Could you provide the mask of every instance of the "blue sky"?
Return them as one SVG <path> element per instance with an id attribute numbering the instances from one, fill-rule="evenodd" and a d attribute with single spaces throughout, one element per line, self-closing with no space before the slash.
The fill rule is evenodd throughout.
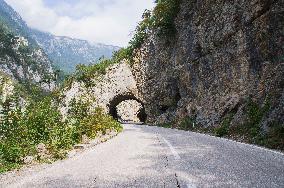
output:
<path id="1" fill-rule="evenodd" d="M 91 42 L 96 42 L 121 46 L 126 46 L 142 14 L 145 9 L 152 9 L 154 5 L 153 0 L 4 0 L 9 4 L 22 16 L 29 26 L 40 30 L 49 32 L 56 35 L 73 37 L 74 38 L 85 39 Z"/>

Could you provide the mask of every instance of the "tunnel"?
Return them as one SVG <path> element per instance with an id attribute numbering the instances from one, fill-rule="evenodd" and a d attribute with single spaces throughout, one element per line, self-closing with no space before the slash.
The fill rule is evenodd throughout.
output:
<path id="1" fill-rule="evenodd" d="M 125 94 L 121 94 L 116 96 L 110 101 L 108 106 L 109 108 L 109 113 L 114 119 L 119 120 L 119 118 L 117 110 L 117 106 L 124 101 L 130 100 L 134 100 L 141 104 L 142 108 L 139 111 L 137 115 L 141 123 L 142 122 L 146 122 L 147 116 L 147 114 L 146 114 L 143 102 L 138 99 L 131 93 L 127 93 Z"/>

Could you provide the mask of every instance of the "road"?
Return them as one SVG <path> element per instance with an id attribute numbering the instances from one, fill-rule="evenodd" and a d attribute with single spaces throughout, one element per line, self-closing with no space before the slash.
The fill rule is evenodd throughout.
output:
<path id="1" fill-rule="evenodd" d="M 246 187 L 250 188 L 255 187 L 284 187 L 284 155 L 280 153 L 245 144 L 195 133 L 169 129 L 139 125 L 124 125 L 124 131 L 116 137 L 106 142 L 79 154 L 72 158 L 57 162 L 45 168 L 20 175 L 12 178 L 10 177 L 1 180 L 0 187 L 37 188 L 56 188 L 89 187 L 99 188 L 128 187 L 145 187 L 154 188 L 165 187 L 172 188 L 176 187 L 187 188 L 212 187 Z"/>

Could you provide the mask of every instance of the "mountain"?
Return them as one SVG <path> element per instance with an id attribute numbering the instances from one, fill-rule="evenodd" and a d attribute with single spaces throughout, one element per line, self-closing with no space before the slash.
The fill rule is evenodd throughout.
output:
<path id="1" fill-rule="evenodd" d="M 4 0 L 0 0 L 0 20 L 2 24 L 4 24 L 15 34 L 21 35 L 26 37 L 29 36 L 29 29 L 25 22 L 22 19 L 18 13 L 13 10 L 13 8 L 8 5 Z"/>
<path id="2" fill-rule="evenodd" d="M 13 79 L 21 83 L 28 85 L 32 84 L 36 84 L 40 86 L 46 90 L 50 90 L 54 89 L 55 85 L 55 72 L 52 66 L 52 64 L 48 57 L 33 38 L 31 37 L 29 28 L 26 24 L 16 12 L 6 3 L 2 0 L 0 0 L 0 69 L 1 73 L 8 75 Z"/>
<path id="3" fill-rule="evenodd" d="M 112 56 L 112 53 L 121 48 L 114 46 L 96 43 L 92 44 L 85 40 L 75 39 L 68 37 L 59 36 L 55 36 L 49 33 L 43 32 L 33 29 L 32 32 L 32 37 L 45 51 L 51 60 L 54 62 L 55 66 L 68 73 L 73 72 L 78 64 L 88 64 L 98 62 L 99 58 L 104 57 L 108 58 Z"/>
<path id="4" fill-rule="evenodd" d="M 69 37 L 59 36 L 55 36 L 49 33 L 44 32 L 34 29 L 29 28 L 25 22 L 22 19 L 18 13 L 3 0 L 0 0 L 0 17 L 1 21 L 5 23 L 10 29 L 12 31 L 18 35 L 23 36 L 28 39 L 31 45 L 36 47 L 40 46 L 44 51 L 56 67 L 68 73 L 73 72 L 78 64 L 87 64 L 94 63 L 102 57 L 111 57 L 112 53 L 120 48 L 116 46 L 107 45 L 98 43 L 91 43 L 85 40 L 75 39 Z"/>

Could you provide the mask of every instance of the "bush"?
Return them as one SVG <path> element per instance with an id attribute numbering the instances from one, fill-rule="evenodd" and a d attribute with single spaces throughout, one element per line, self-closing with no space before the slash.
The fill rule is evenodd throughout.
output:
<path id="1" fill-rule="evenodd" d="M 34 143 L 32 144 L 37 144 L 46 142 L 49 139 L 50 135 L 50 131 L 57 128 L 58 127 L 64 126 L 63 122 L 60 121 L 62 121 L 62 117 L 59 111 L 55 105 L 50 97 L 48 97 L 44 99 L 43 100 L 36 103 L 31 103 L 23 114 L 25 116 L 24 120 L 24 124 L 25 124 L 28 130 L 29 140 L 33 141 Z"/>
<path id="2" fill-rule="evenodd" d="M 53 155 L 54 158 L 57 159 L 61 159 L 65 158 L 67 153 L 66 150 L 70 150 L 71 149 L 73 145 L 80 142 L 80 138 L 76 136 L 73 136 L 77 134 L 76 131 L 75 127 L 69 126 L 65 123 L 61 126 L 57 126 L 50 130 L 49 137 L 47 141 L 48 148 Z"/>
<path id="3" fill-rule="evenodd" d="M 30 155 L 35 154 L 35 146 L 40 143 L 48 144 L 50 137 L 50 133 L 54 130 L 65 125 L 61 121 L 61 117 L 60 113 L 57 109 L 52 103 L 51 98 L 46 98 L 41 101 L 36 103 L 31 102 L 25 110 L 20 109 L 17 107 L 15 108 L 11 107 L 12 102 L 8 101 L 1 106 L 3 106 L 2 115 L 0 125 L 1 141 L 0 139 L 1 146 L 1 150 L 2 154 L 1 159 L 6 162 L 11 163 L 16 163 L 21 164 L 21 158 Z"/>
<path id="4" fill-rule="evenodd" d="M 269 147 L 267 148 L 278 149 L 284 151 L 284 124 L 275 123 L 274 121 L 270 127 L 269 131 L 268 132 L 264 137 L 262 144 L 263 145 Z"/>
<path id="5" fill-rule="evenodd" d="M 121 131 L 121 125 L 110 116 L 105 114 L 101 108 L 96 108 L 92 114 L 86 118 L 83 119 L 80 124 L 81 124 L 81 132 L 86 135 L 90 138 L 94 138 L 96 137 L 98 132 L 101 132 L 102 134 L 106 134 L 106 131 L 109 130 L 116 130 L 117 132 Z"/>
<path id="6" fill-rule="evenodd" d="M 104 113 L 102 109 L 100 108 L 91 109 L 91 103 L 92 105 L 94 99 L 88 99 L 84 98 L 86 99 L 79 99 L 77 100 L 73 99 L 71 103 L 70 108 L 68 112 L 69 116 L 68 118 L 69 120 L 69 124 L 74 125 L 72 126 L 76 127 L 77 133 L 77 137 L 81 138 L 83 136 L 81 135 L 86 135 L 90 138 L 95 138 L 98 132 L 102 132 L 104 135 L 106 132 L 106 130 L 115 130 L 119 132 L 121 129 L 121 125 L 110 116 Z"/>
<path id="7" fill-rule="evenodd" d="M 63 87 L 65 87 L 70 88 L 74 80 L 75 81 L 76 81 L 84 83 L 87 88 L 94 86 L 96 82 L 96 78 L 98 78 L 102 75 L 106 74 L 106 69 L 115 63 L 117 63 L 117 61 L 114 61 L 114 58 L 110 59 L 100 59 L 100 61 L 96 64 L 88 65 L 84 65 L 80 64 L 76 66 L 76 70 L 74 74 L 72 75 L 67 76 L 63 83 Z"/>
<path id="8" fill-rule="evenodd" d="M 180 5 L 181 1 L 179 0 L 156 0 L 157 5 L 153 11 L 153 28 L 159 29 L 159 33 L 160 35 L 169 36 L 174 35 L 176 31 L 174 23 L 174 19 L 175 19 L 180 9 Z"/>
<path id="9" fill-rule="evenodd" d="M 82 141 L 82 135 L 86 135 L 90 138 L 95 138 L 98 132 L 100 131 L 104 133 L 108 130 L 121 130 L 121 125 L 110 116 L 103 113 L 102 109 L 97 109 L 91 111 L 92 100 L 74 100 L 71 104 L 71 108 L 67 120 L 64 120 L 52 97 L 48 96 L 37 102 L 30 102 L 24 110 L 14 105 L 14 102 L 9 100 L 2 104 L 0 127 L 0 173 L 13 168 L 18 167 L 23 163 L 22 159 L 27 156 L 36 155 L 36 146 L 41 143 L 45 144 L 50 153 L 54 159 L 61 159 L 65 157 L 68 151 L 74 145 Z"/>
<path id="10" fill-rule="evenodd" d="M 258 144 L 258 142 L 261 142 L 263 136 L 261 132 L 261 124 L 260 126 L 261 121 L 270 108 L 270 104 L 268 99 L 266 99 L 263 106 L 258 105 L 258 104 L 251 99 L 249 99 L 247 103 L 247 108 L 248 122 L 244 125 L 245 130 L 244 134 L 248 134 L 247 135 L 252 143 Z"/>
<path id="11" fill-rule="evenodd" d="M 172 128 L 172 123 L 162 123 L 164 124 L 159 124 L 158 126 L 166 128 Z"/>
<path id="12" fill-rule="evenodd" d="M 224 119 L 221 123 L 220 126 L 214 129 L 215 135 L 219 137 L 223 137 L 228 135 L 229 133 L 230 128 L 230 124 L 232 120 L 234 115 L 233 113 L 229 113 Z"/>
<path id="13" fill-rule="evenodd" d="M 155 0 L 156 6 L 153 11 L 145 10 L 142 16 L 142 20 L 135 29 L 133 37 L 130 41 L 127 47 L 123 49 L 119 52 L 122 57 L 129 60 L 130 64 L 132 62 L 135 49 L 137 49 L 141 47 L 151 30 L 157 30 L 158 36 L 166 38 L 170 38 L 175 35 L 176 31 L 175 25 L 174 21 L 180 9 L 180 5 L 181 1 L 179 0 Z"/>
<path id="14" fill-rule="evenodd" d="M 23 148 L 19 145 L 21 144 L 17 143 L 14 139 L 14 141 L 7 141 L 5 144 L 1 143 L 0 146 L 0 150 L 2 154 L 1 156 L 2 160 L 7 162 L 10 163 L 17 163 L 21 162 L 21 157 L 23 157 Z"/>
<path id="15" fill-rule="evenodd" d="M 214 132 L 215 130 L 215 135 L 219 137 L 223 137 L 227 135 L 228 135 L 229 131 L 229 124 L 225 123 L 222 123 L 220 127 L 215 128 Z"/>
<path id="16" fill-rule="evenodd" d="M 179 128 L 183 130 L 193 130 L 194 128 L 195 122 L 196 122 L 195 118 L 191 117 L 186 117 L 179 123 L 178 128 Z"/>

